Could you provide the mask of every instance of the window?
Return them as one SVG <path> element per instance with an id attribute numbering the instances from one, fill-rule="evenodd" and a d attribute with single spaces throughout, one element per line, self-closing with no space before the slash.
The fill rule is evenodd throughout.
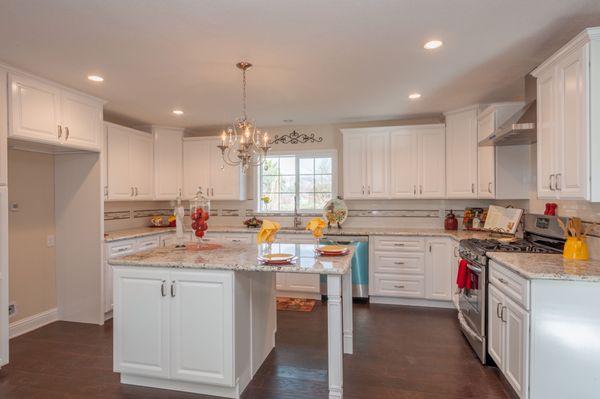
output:
<path id="1" fill-rule="evenodd" d="M 259 169 L 258 211 L 263 212 L 294 212 L 295 203 L 299 211 L 320 211 L 328 201 L 336 195 L 336 152 L 322 152 L 312 153 L 276 154 L 267 157 L 264 164 Z"/>

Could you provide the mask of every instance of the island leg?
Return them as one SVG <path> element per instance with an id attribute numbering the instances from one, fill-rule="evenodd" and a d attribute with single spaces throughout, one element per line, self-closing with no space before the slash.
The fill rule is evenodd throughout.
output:
<path id="1" fill-rule="evenodd" d="M 352 274 L 350 269 L 347 273 L 342 276 L 342 297 L 343 319 L 343 350 L 344 354 L 353 354 L 353 308 L 352 285 Z"/>
<path id="2" fill-rule="evenodd" d="M 342 277 L 339 275 L 327 275 L 328 317 L 328 368 L 329 390 L 329 399 L 341 399 L 343 396 L 343 370 L 342 311 L 341 295 L 342 293 Z"/>

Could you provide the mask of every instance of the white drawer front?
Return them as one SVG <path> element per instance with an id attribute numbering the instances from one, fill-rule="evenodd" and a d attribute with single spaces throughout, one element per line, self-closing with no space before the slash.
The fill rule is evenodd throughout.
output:
<path id="1" fill-rule="evenodd" d="M 141 238 L 137 240 L 136 251 L 142 251 L 149 250 L 154 248 L 158 248 L 160 245 L 160 238 L 157 234 L 156 236 L 148 237 Z"/>
<path id="2" fill-rule="evenodd" d="M 222 240 L 225 241 L 233 243 L 241 243 L 250 244 L 254 241 L 252 239 L 252 235 L 248 234 L 232 234 L 226 233 L 222 235 Z"/>
<path id="3" fill-rule="evenodd" d="M 374 243 L 373 247 L 375 250 L 388 251 L 395 251 L 404 252 L 408 251 L 415 252 L 424 252 L 425 246 L 423 238 L 415 237 L 404 237 L 400 236 L 396 237 L 390 236 L 379 236 L 374 238 Z"/>
<path id="4" fill-rule="evenodd" d="M 108 244 L 107 256 L 110 258 L 117 256 L 121 256 L 133 253 L 135 252 L 135 240 L 125 240 L 114 243 Z"/>
<path id="5" fill-rule="evenodd" d="M 374 273 L 374 286 L 375 290 L 374 295 L 414 298 L 424 298 L 425 294 L 424 276 L 419 276 L 395 275 Z"/>
<path id="6" fill-rule="evenodd" d="M 530 300 L 529 287 L 530 289 L 529 281 L 525 279 L 501 265 L 491 260 L 490 265 L 490 273 L 489 282 L 492 284 L 520 305 L 529 311 Z"/>
<path id="7" fill-rule="evenodd" d="M 373 256 L 374 264 L 372 265 L 374 272 L 390 274 L 408 274 L 423 275 L 425 271 L 424 253 L 415 253 L 375 252 Z"/>

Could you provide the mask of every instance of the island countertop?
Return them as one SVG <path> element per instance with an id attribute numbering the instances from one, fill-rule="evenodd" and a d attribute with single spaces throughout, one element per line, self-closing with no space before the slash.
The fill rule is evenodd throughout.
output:
<path id="1" fill-rule="evenodd" d="M 158 248 L 129 255 L 109 259 L 108 264 L 115 266 L 156 267 L 245 271 L 278 272 L 343 275 L 349 271 L 354 250 L 353 246 L 349 247 L 350 252 L 343 256 L 319 256 L 314 252 L 315 244 L 299 244 L 277 243 L 273 244 L 271 252 L 295 254 L 297 258 L 293 264 L 287 265 L 267 265 L 260 263 L 257 259 L 258 255 L 266 252 L 266 245 L 232 243 L 217 241 L 206 246 L 217 246 L 212 249 L 196 249 L 193 243 L 189 248 L 177 249 L 173 246 Z"/>

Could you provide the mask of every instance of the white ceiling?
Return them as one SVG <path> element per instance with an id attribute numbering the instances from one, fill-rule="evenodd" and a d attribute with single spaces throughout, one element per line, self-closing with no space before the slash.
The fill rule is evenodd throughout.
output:
<path id="1" fill-rule="evenodd" d="M 280 125 L 284 119 L 293 119 L 295 124 L 334 123 L 395 118 L 440 112 L 480 102 L 518 99 L 522 94 L 522 77 L 546 57 L 586 26 L 600 25 L 600 1 L 595 0 L 269 0 L 0 0 L 0 60 L 107 100 L 106 114 L 147 123 L 195 128 L 227 123 L 240 114 L 240 73 L 233 65 L 243 58 L 256 64 L 248 73 L 249 112 L 261 126 Z M 421 46 L 431 38 L 442 39 L 446 45 L 428 53 Z M 105 76 L 105 83 L 95 84 L 85 79 L 91 72 Z M 419 101 L 408 101 L 408 94 L 417 91 L 424 95 Z M 186 114 L 180 118 L 171 114 L 173 108 L 182 108 Z"/>

